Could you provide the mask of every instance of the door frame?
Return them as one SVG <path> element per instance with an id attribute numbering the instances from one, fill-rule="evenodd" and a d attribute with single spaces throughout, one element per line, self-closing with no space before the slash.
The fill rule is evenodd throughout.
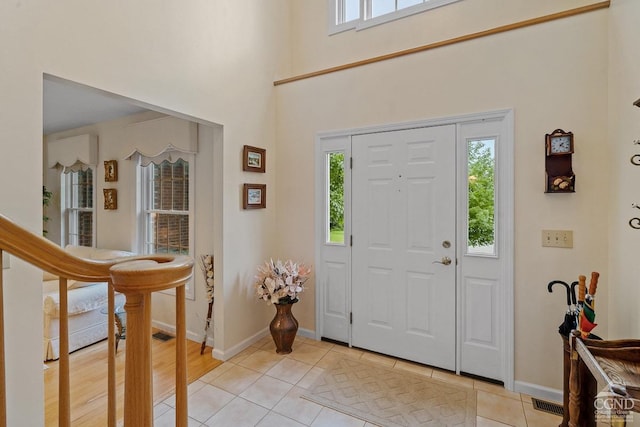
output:
<path id="1" fill-rule="evenodd" d="M 501 218 L 499 237 L 505 264 L 501 274 L 505 284 L 501 298 L 500 315 L 503 320 L 500 333 L 504 343 L 502 358 L 505 389 L 514 390 L 514 232 L 514 113 L 512 108 L 494 111 L 428 119 L 424 120 L 317 133 L 315 151 L 316 170 L 315 177 L 315 248 L 316 276 L 315 296 L 316 320 L 316 339 L 322 339 L 324 323 L 324 278 L 320 269 L 323 264 L 323 254 L 326 218 L 325 209 L 326 205 L 325 196 L 326 192 L 324 142 L 334 140 L 348 140 L 350 149 L 351 137 L 355 135 L 410 129 L 414 128 L 487 121 L 502 121 L 506 139 L 496 150 L 497 165 L 495 174 L 497 183 L 496 196 L 500 211 L 505 214 Z M 456 297 L 456 374 L 460 371 L 461 311 L 459 297 Z M 458 193 L 456 197 L 460 201 L 460 187 L 466 184 L 465 170 L 459 167 L 456 172 Z M 350 211 L 345 204 L 345 242 L 350 232 Z M 345 305 L 351 306 L 351 282 L 350 277 L 346 280 Z M 462 150 L 456 150 L 456 164 L 460 165 L 467 153 Z M 460 275 L 456 273 L 456 296 L 461 295 L 461 284 Z M 458 219 L 464 217 L 460 203 L 456 203 Z M 351 347 L 351 328 L 349 326 L 348 343 Z M 350 254 L 347 260 L 349 272 L 351 269 Z M 456 144 L 461 143 L 456 135 Z M 457 259 L 461 258 L 458 252 Z"/>

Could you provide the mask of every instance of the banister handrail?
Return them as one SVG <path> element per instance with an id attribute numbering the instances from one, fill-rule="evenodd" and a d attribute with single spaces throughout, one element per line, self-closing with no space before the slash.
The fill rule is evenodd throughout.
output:
<path id="1" fill-rule="evenodd" d="M 60 276 L 60 312 L 61 351 L 65 347 L 68 337 L 63 335 L 67 329 L 66 299 L 67 279 L 87 282 L 108 281 L 108 313 L 112 318 L 114 310 L 114 290 L 123 293 L 126 298 L 125 309 L 127 313 L 127 337 L 129 342 L 126 349 L 125 370 L 124 421 L 126 426 L 148 427 L 153 425 L 153 408 L 151 358 L 151 293 L 176 287 L 176 426 L 186 427 L 188 422 L 187 399 L 185 299 L 185 285 L 193 273 L 193 259 L 184 255 L 151 254 L 104 260 L 92 260 L 75 257 L 50 241 L 27 230 L 0 214 L 0 254 L 5 251 L 43 270 Z M 60 379 L 59 414 L 61 427 L 70 425 L 68 379 L 69 381 L 68 354 L 60 353 Z M 115 340 L 111 322 L 109 328 L 109 383 L 108 398 L 109 426 L 115 426 Z M 6 427 L 5 393 L 0 389 L 0 427 Z M 5 373 L 4 354 L 0 354 L 0 381 Z M 0 344 L 4 343 L 4 322 L 0 318 Z M 2 274 L 0 270 L 0 297 L 2 294 Z"/>
<path id="2" fill-rule="evenodd" d="M 190 257 L 159 254 L 141 255 L 105 260 L 93 260 L 76 257 L 49 240 L 28 231 L 4 216 L 0 214 L 0 249 L 5 251 L 43 270 L 61 277 L 82 282 L 107 281 L 111 278 L 110 268 L 125 261 L 150 261 L 143 268 L 146 274 L 153 270 L 158 269 L 160 273 L 152 275 L 156 283 L 165 280 L 165 274 L 171 269 L 177 268 L 181 271 L 176 277 L 183 277 L 185 268 L 190 268 L 185 264 Z M 153 291 L 176 288 L 178 281 L 174 281 L 162 286 L 148 286 L 147 291 Z"/>

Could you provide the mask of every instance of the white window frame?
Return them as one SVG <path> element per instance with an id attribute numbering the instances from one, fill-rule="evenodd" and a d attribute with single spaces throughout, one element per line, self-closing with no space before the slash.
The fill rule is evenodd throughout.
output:
<path id="1" fill-rule="evenodd" d="M 149 224 L 147 219 L 149 213 L 153 211 L 148 209 L 150 198 L 151 184 L 149 178 L 151 174 L 150 169 L 142 165 L 141 159 L 138 159 L 136 177 L 137 175 L 138 186 L 137 209 L 138 225 L 137 242 L 136 246 L 139 253 L 144 254 L 149 254 L 147 247 L 146 240 Z M 189 225 L 189 256 L 195 257 L 195 160 L 195 156 L 191 154 L 181 154 L 180 157 L 189 164 L 189 205 L 187 214 Z M 194 280 L 192 277 L 185 285 L 185 295 L 187 299 L 195 300 L 195 291 Z M 155 210 L 155 212 L 159 212 L 171 214 L 183 214 L 183 211 L 161 211 Z M 161 292 L 166 294 L 175 295 L 175 289 L 171 289 Z"/>
<path id="2" fill-rule="evenodd" d="M 327 0 L 328 4 L 328 31 L 329 35 L 337 34 L 351 29 L 358 31 L 416 14 L 420 13 L 453 3 L 457 2 L 462 0 L 425 0 L 421 3 L 393 11 L 386 14 L 375 17 L 371 17 L 371 2 L 374 0 L 360 0 L 360 18 L 355 20 L 344 22 L 338 22 L 338 12 L 342 9 L 342 5 L 345 0 Z"/>
<path id="3" fill-rule="evenodd" d="M 61 173 L 60 185 L 61 197 L 61 232 L 60 236 L 61 242 L 61 246 L 63 247 L 69 244 L 77 244 L 77 242 L 71 242 L 70 236 L 71 226 L 71 220 L 72 212 L 92 212 L 92 242 L 91 247 L 95 247 L 97 240 L 96 202 L 97 175 L 94 167 L 90 167 L 92 170 L 92 198 L 93 204 L 92 208 L 76 208 L 72 206 L 73 191 L 72 190 L 72 179 L 74 172 Z"/>

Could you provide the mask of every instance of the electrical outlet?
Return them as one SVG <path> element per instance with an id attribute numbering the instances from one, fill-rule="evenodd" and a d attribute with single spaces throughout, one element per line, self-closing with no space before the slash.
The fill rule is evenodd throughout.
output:
<path id="1" fill-rule="evenodd" d="M 573 248 L 573 230 L 542 230 L 542 246 L 545 247 L 569 248 Z"/>
<path id="2" fill-rule="evenodd" d="M 2 252 L 2 264 L 3 262 L 2 268 L 5 269 L 9 269 L 10 267 L 10 257 L 8 253 L 3 251 Z"/>

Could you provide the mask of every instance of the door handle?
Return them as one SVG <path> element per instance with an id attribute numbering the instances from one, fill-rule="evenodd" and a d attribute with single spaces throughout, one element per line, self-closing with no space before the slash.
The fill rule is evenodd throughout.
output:
<path id="1" fill-rule="evenodd" d="M 452 262 L 451 258 L 447 257 L 449 256 L 446 256 L 442 257 L 441 261 L 433 261 L 433 263 L 439 263 L 445 265 L 450 265 Z"/>

